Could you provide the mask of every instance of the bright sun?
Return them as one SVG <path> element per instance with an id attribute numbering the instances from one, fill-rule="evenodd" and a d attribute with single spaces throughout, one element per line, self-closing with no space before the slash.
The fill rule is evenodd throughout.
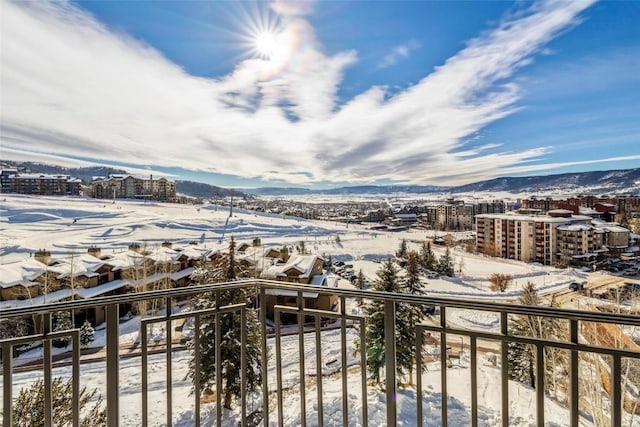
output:
<path id="1" fill-rule="evenodd" d="M 255 47 L 258 53 L 262 56 L 267 57 L 271 57 L 276 50 L 278 46 L 277 39 L 275 34 L 271 32 L 262 32 L 256 35 L 255 43 Z"/>
<path id="2" fill-rule="evenodd" d="M 283 39 L 283 35 L 270 31 L 262 31 L 255 35 L 254 46 L 255 50 L 260 57 L 267 59 L 276 59 L 285 53 L 286 48 L 287 49 L 285 41 Z"/>

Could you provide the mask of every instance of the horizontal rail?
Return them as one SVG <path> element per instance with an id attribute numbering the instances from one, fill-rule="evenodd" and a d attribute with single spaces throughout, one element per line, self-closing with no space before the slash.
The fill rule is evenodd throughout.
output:
<path id="1" fill-rule="evenodd" d="M 638 316 L 629 314 L 596 312 L 552 307 L 517 305 L 512 304 L 429 296 L 414 295 L 362 290 L 323 287 L 312 285 L 294 284 L 258 279 L 248 279 L 232 282 L 220 283 L 135 293 L 94 298 L 83 300 L 64 301 L 37 305 L 27 305 L 20 307 L 0 308 L 0 316 L 5 318 L 28 315 L 49 313 L 54 311 L 73 310 L 116 304 L 130 303 L 158 298 L 171 298 L 184 297 L 205 292 L 235 289 L 250 286 L 267 290 L 285 290 L 317 293 L 351 298 L 387 300 L 418 305 L 431 305 L 462 309 L 477 310 L 488 312 L 505 312 L 516 315 L 528 315 L 550 317 L 561 319 L 574 319 L 586 322 L 611 323 L 638 326 Z"/>
<path id="2" fill-rule="evenodd" d="M 396 388 L 402 369 L 395 355 L 398 344 L 397 328 L 402 304 L 441 307 L 432 324 L 423 319 L 415 327 L 414 366 L 417 372 L 416 409 L 419 426 L 423 423 L 423 382 L 421 376 L 428 359 L 422 359 L 425 333 L 431 332 L 440 339 L 430 344 L 440 348 L 440 355 L 428 363 L 440 364 L 441 408 L 441 426 L 451 425 L 447 396 L 451 394 L 447 381 L 449 358 L 447 343 L 453 343 L 452 336 L 469 338 L 469 366 L 471 370 L 471 425 L 478 425 L 481 406 L 478 401 L 478 355 L 483 351 L 477 341 L 484 340 L 500 343 L 500 382 L 503 426 L 510 423 L 508 385 L 508 343 L 524 344 L 534 347 L 536 379 L 535 384 L 536 417 L 539 424 L 544 422 L 545 380 L 539 373 L 544 370 L 547 362 L 541 359 L 549 348 L 570 351 L 569 386 L 571 425 L 577 426 L 581 416 L 578 410 L 578 371 L 579 353 L 590 353 L 611 357 L 611 399 L 624 403 L 625 391 L 621 386 L 622 358 L 630 358 L 640 363 L 640 353 L 631 349 L 606 347 L 597 341 L 591 343 L 579 340 L 580 326 L 588 322 L 640 326 L 638 316 L 469 300 L 323 287 L 262 280 L 247 279 L 232 282 L 103 297 L 91 299 L 0 309 L 0 319 L 22 316 L 44 315 L 45 333 L 0 340 L 3 359 L 4 412 L 10 414 L 12 406 L 11 377 L 15 370 L 11 352 L 15 346 L 39 340 L 50 342 L 55 338 L 73 335 L 74 354 L 72 377 L 76 388 L 79 380 L 79 328 L 50 332 L 50 316 L 57 311 L 106 307 L 106 371 L 116 375 L 107 375 L 107 419 L 109 425 L 117 425 L 121 417 L 118 362 L 129 355 L 120 354 L 118 305 L 156 299 L 164 301 L 166 314 L 141 319 L 141 409 L 142 425 L 149 424 L 149 355 L 147 326 L 158 322 L 166 325 L 166 367 L 165 424 L 170 426 L 174 419 L 172 359 L 172 321 L 194 318 L 195 332 L 188 347 L 193 352 L 205 338 L 200 329 L 203 318 L 214 318 L 215 340 L 220 340 L 226 331 L 220 330 L 224 316 L 237 316 L 241 325 L 238 341 L 242 349 L 240 365 L 239 424 L 245 426 L 259 423 L 284 425 L 285 396 L 283 385 L 292 393 L 298 393 L 300 412 L 299 425 L 326 423 L 323 366 L 330 367 L 323 359 L 323 319 L 340 322 L 338 351 L 333 349 L 336 366 L 326 371 L 341 376 L 342 404 L 342 424 L 349 424 L 361 413 L 360 425 L 369 425 L 367 398 L 373 388 L 368 382 L 367 325 L 373 321 L 364 314 L 347 314 L 347 302 L 384 301 L 384 331 L 383 354 L 386 358 L 383 372 L 387 425 L 395 425 L 397 415 Z M 247 317 L 256 314 L 260 330 L 260 383 L 256 395 L 262 394 L 260 421 L 255 419 L 257 411 L 249 412 L 248 401 Z M 570 334 L 566 341 L 513 334 L 509 328 L 510 316 L 536 316 L 569 320 Z M 452 309 L 481 311 L 500 314 L 499 332 L 458 327 L 448 322 Z M 172 303 L 210 291 L 216 303 L 212 307 L 172 313 Z M 254 288 L 256 300 L 219 306 L 219 291 Z M 305 307 L 305 293 L 338 296 L 340 301 L 337 311 Z M 200 425 L 200 353 L 194 351 L 194 424 Z M 215 392 L 215 425 L 223 425 L 222 401 L 223 391 L 222 374 L 216 374 L 210 383 Z M 357 338 L 359 355 L 354 352 L 352 363 L 359 364 L 360 373 L 347 370 L 347 326 L 356 325 L 349 333 Z M 45 374 L 45 421 L 50 421 L 52 412 L 51 380 L 52 362 L 43 363 Z M 305 345 L 310 345 L 315 338 L 315 376 L 310 380 L 305 363 Z M 275 325 L 267 325 L 267 297 L 280 295 L 293 297 L 292 305 L 269 302 Z M 285 360 L 288 354 L 283 354 L 283 336 L 291 331 L 298 334 L 297 344 L 290 340 L 284 344 L 296 349 L 296 360 Z M 215 373 L 222 372 L 223 356 L 218 344 L 211 362 Z M 283 383 L 285 367 L 299 370 L 294 376 L 293 385 Z M 614 424 L 622 418 L 622 404 L 612 406 L 610 414 Z M 298 325 L 284 330 L 283 313 Z M 317 393 L 311 393 L 307 387 L 311 380 L 317 385 Z M 74 406 L 74 424 L 79 422 L 79 410 Z M 354 395 L 361 396 L 361 405 L 353 405 Z M 360 384 L 346 381 L 348 376 L 357 377 Z M 276 394 L 274 407 L 270 405 L 272 394 Z M 50 348 L 42 361 L 50 359 Z M 305 323 L 305 318 L 313 318 L 312 324 Z M 273 376 L 272 383 L 267 383 L 267 375 Z M 3 425 L 10 425 L 11 420 L 3 419 Z"/>

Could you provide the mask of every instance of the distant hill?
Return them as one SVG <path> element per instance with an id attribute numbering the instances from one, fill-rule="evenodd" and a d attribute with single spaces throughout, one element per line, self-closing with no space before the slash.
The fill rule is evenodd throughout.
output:
<path id="1" fill-rule="evenodd" d="M 76 168 L 69 168 L 55 165 L 27 162 L 0 161 L 0 168 L 14 168 L 27 169 L 35 173 L 54 174 L 60 174 L 69 175 L 73 177 L 80 178 L 84 184 L 89 184 L 94 176 L 106 176 L 112 174 L 124 174 L 128 173 L 126 170 L 100 166 Z M 199 198 L 205 198 L 226 197 L 233 195 L 237 197 L 246 197 L 246 195 L 238 190 L 228 189 L 207 184 L 189 181 L 176 181 L 176 189 L 177 193 L 188 196 Z"/>
<path id="2" fill-rule="evenodd" d="M 22 162 L 2 161 L 2 167 L 21 168 L 28 169 L 35 173 L 54 174 L 60 174 L 69 175 L 76 178 L 79 178 L 86 184 L 90 183 L 93 176 L 105 176 L 111 174 L 117 174 L 126 173 L 126 170 L 100 166 L 76 168 L 70 168 L 54 165 L 30 162 Z"/>
<path id="3" fill-rule="evenodd" d="M 241 197 L 246 198 L 248 195 L 241 191 L 233 189 L 229 189 L 217 186 L 196 182 L 190 181 L 176 180 L 176 189 L 177 193 L 198 198 L 213 199 L 217 197 L 228 197 L 232 195 L 235 197 Z"/>
<path id="4" fill-rule="evenodd" d="M 363 186 L 354 186 L 340 187 L 332 189 L 315 190 L 297 187 L 265 187 L 249 189 L 242 189 L 242 191 L 252 194 L 265 196 L 268 195 L 272 196 L 285 195 L 306 195 L 310 194 L 323 195 L 346 195 L 369 194 L 413 193 L 431 193 L 436 192 L 449 191 L 450 187 L 430 186 L 407 185 L 403 186 L 395 186 L 397 185 L 387 186 L 365 185 Z"/>
<path id="5" fill-rule="evenodd" d="M 431 193 L 448 192 L 453 193 L 476 192 L 495 192 L 502 191 L 518 193 L 532 193 L 544 191 L 570 191 L 601 194 L 608 193 L 640 193 L 640 168 L 623 170 L 595 171 L 538 176 L 518 177 L 502 177 L 454 187 L 409 185 L 398 185 L 382 186 L 372 185 L 350 186 L 320 190 L 297 187 L 271 187 L 236 189 L 230 189 L 197 182 L 177 180 L 176 187 L 179 194 L 200 198 L 209 198 L 234 196 L 247 198 L 249 195 L 268 196 L 301 195 L 347 195 L 370 194 L 415 193 Z M 27 168 L 35 172 L 55 174 L 67 174 L 81 179 L 88 184 L 93 176 L 103 176 L 115 173 L 128 173 L 124 170 L 98 166 L 94 167 L 72 168 L 29 162 L 0 161 L 0 167 L 10 167 Z"/>
<path id="6" fill-rule="evenodd" d="M 596 171 L 576 173 L 570 173 L 542 176 L 516 177 L 502 177 L 451 188 L 450 192 L 497 191 L 520 192 L 530 192 L 556 190 L 565 191 L 575 190 L 588 192 L 613 193 L 636 192 L 640 191 L 640 168 L 624 170 Z"/>

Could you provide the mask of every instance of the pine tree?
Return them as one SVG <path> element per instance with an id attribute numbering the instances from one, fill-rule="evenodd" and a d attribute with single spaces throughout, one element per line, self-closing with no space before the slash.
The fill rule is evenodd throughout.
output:
<path id="1" fill-rule="evenodd" d="M 233 398 L 241 395 L 241 353 L 245 350 L 246 358 L 246 367 L 247 391 L 254 391 L 261 383 L 261 364 L 260 327 L 256 310 L 248 307 L 246 313 L 246 322 L 243 326 L 239 312 L 219 314 L 221 336 L 216 339 L 216 319 L 214 315 L 201 318 L 199 348 L 194 347 L 194 340 L 189 343 L 192 352 L 198 351 L 200 356 L 200 390 L 214 386 L 216 382 L 216 348 L 220 347 L 222 387 L 224 408 L 231 409 Z M 221 307 L 236 304 L 249 304 L 255 296 L 250 289 L 233 289 L 235 290 L 216 291 L 204 293 L 193 302 L 197 310 Z M 218 277 L 217 271 L 225 271 L 223 280 L 230 281 L 236 278 L 240 269 L 234 258 L 235 243 L 232 238 L 229 248 L 229 255 L 221 260 L 223 265 L 216 268 L 206 264 L 201 269 L 197 278 L 211 282 L 211 277 Z M 189 377 L 195 382 L 195 356 L 190 362 Z M 242 348 L 241 331 L 242 327 L 246 328 L 246 346 Z"/>
<path id="2" fill-rule="evenodd" d="M 359 290 L 363 290 L 365 286 L 365 277 L 362 271 L 362 269 L 360 269 L 357 276 L 354 286 Z M 356 298 L 356 303 L 357 301 L 358 306 L 362 307 L 363 302 L 362 298 Z"/>
<path id="3" fill-rule="evenodd" d="M 89 321 L 86 319 L 80 329 L 80 342 L 81 346 L 86 347 L 90 342 L 94 341 L 95 337 L 95 332 Z"/>
<path id="4" fill-rule="evenodd" d="M 53 331 L 61 331 L 66 330 L 73 329 L 70 312 L 66 311 L 60 311 L 53 313 Z M 52 342 L 55 347 L 62 348 L 66 347 L 71 341 L 71 336 L 67 336 L 55 339 Z"/>
<path id="5" fill-rule="evenodd" d="M 447 246 L 447 248 L 444 255 L 439 259 L 437 263 L 436 270 L 441 275 L 453 277 L 455 274 L 455 264 L 450 252 L 450 250 Z"/>
<path id="6" fill-rule="evenodd" d="M 385 366 L 385 332 L 384 323 L 385 319 L 384 306 L 384 300 L 374 299 L 364 307 L 365 316 L 367 320 L 365 333 L 367 345 L 366 354 L 367 363 L 370 379 L 376 383 L 380 382 L 381 369 Z M 398 303 L 396 307 L 396 325 L 395 334 L 397 350 L 396 355 L 396 364 L 399 375 L 403 375 L 406 370 L 411 369 L 413 362 L 413 351 L 405 351 L 407 345 L 406 341 L 409 336 L 415 337 L 415 333 L 411 328 L 411 322 L 407 305 Z M 380 292 L 402 292 L 403 288 L 402 284 L 398 277 L 398 271 L 389 258 L 377 273 L 378 278 L 374 284 L 373 289 Z"/>
<path id="7" fill-rule="evenodd" d="M 513 335 L 547 339 L 566 340 L 566 330 L 562 323 L 555 318 L 527 315 L 516 317 L 509 325 L 509 334 Z M 537 375 L 536 368 L 536 351 L 534 345 L 515 342 L 508 342 L 508 358 L 509 362 L 508 371 L 511 378 L 535 388 Z M 566 375 L 560 374 L 567 369 L 566 355 L 560 349 L 545 347 L 544 352 L 545 364 L 545 389 L 556 391 L 560 388 L 564 388 L 567 385 L 558 382 L 566 382 Z M 530 306 L 538 306 L 542 302 L 531 282 L 527 282 L 519 299 L 520 304 Z"/>
<path id="8" fill-rule="evenodd" d="M 416 326 L 423 318 L 421 307 L 415 305 L 405 304 L 399 304 L 401 315 L 401 321 L 406 322 L 402 329 L 406 331 L 398 338 L 397 351 L 411 356 L 411 360 L 407 367 L 412 381 L 413 365 L 413 356 L 416 350 L 415 345 Z M 419 256 L 417 252 L 410 250 L 407 254 L 406 276 L 403 288 L 403 292 L 413 295 L 420 295 L 424 294 L 424 289 L 420 279 L 419 262 Z"/>
<path id="9" fill-rule="evenodd" d="M 399 258 L 406 258 L 407 252 L 407 243 L 405 239 L 402 239 L 398 251 L 396 252 L 396 256 Z"/>
<path id="10" fill-rule="evenodd" d="M 437 259 L 431 248 L 431 244 L 428 241 L 423 243 L 421 250 L 420 259 L 420 266 L 428 270 L 435 270 L 437 263 Z"/>
<path id="11" fill-rule="evenodd" d="M 12 425 L 24 427 L 39 427 L 44 425 L 44 383 L 43 379 L 38 379 L 28 387 L 21 389 L 14 403 L 12 413 Z M 51 388 L 53 409 L 52 417 L 56 425 L 64 426 L 72 424 L 73 415 L 72 408 L 73 397 L 72 378 L 65 380 L 59 376 L 52 380 Z M 91 392 L 87 391 L 86 387 L 81 387 L 78 400 L 80 412 L 84 417 L 80 423 L 80 427 L 91 427 L 106 426 L 106 410 L 102 408 L 102 399 L 96 388 Z M 91 407 L 86 406 L 95 401 Z"/>

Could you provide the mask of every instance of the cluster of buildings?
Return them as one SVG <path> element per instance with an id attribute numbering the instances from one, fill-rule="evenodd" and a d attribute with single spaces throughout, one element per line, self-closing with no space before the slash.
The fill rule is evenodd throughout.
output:
<path id="1" fill-rule="evenodd" d="M 62 174 L 47 174 L 22 171 L 16 168 L 5 168 L 0 170 L 0 193 L 6 193 L 49 196 L 66 195 L 84 195 L 90 197 L 103 199 L 124 198 L 148 199 L 162 201 L 176 201 L 176 183 L 163 177 L 155 178 L 151 175 L 147 178 L 139 177 L 128 174 L 115 174 L 104 177 L 93 177 L 92 181 L 88 186 L 84 186 L 81 179 Z"/>
<path id="2" fill-rule="evenodd" d="M 106 199 L 128 198 L 145 199 L 164 201 L 176 201 L 176 185 L 174 181 L 170 181 L 163 177 L 155 178 L 151 175 L 147 178 L 142 178 L 127 174 L 113 174 L 105 177 L 93 177 L 92 181 L 86 190 L 86 195 L 93 198 Z"/>
<path id="3" fill-rule="evenodd" d="M 572 211 L 575 214 L 579 214 L 581 210 L 590 209 L 600 212 L 633 213 L 640 213 L 640 196 L 620 196 L 608 197 L 606 196 L 600 197 L 588 195 L 564 199 L 553 199 L 549 197 L 542 199 L 534 197 L 521 200 L 521 207 L 524 209 L 536 209 L 544 212 L 556 209 L 563 209 Z"/>
<path id="4" fill-rule="evenodd" d="M 79 178 L 75 178 L 68 175 L 58 174 L 53 174 L 31 173 L 22 172 L 15 168 L 9 168 L 0 170 L 0 193 L 8 193 L 38 195 L 80 195 L 82 187 L 82 182 Z"/>
<path id="5" fill-rule="evenodd" d="M 551 265 L 561 264 L 566 265 L 589 265 L 604 256 L 619 256 L 639 249 L 635 246 L 639 237 L 617 224 L 587 215 L 574 215 L 572 210 L 554 209 L 544 213 L 534 210 L 497 214 L 480 214 L 475 217 L 477 250 L 492 256 Z"/>
<path id="6" fill-rule="evenodd" d="M 399 227 L 408 226 L 426 229 L 440 230 L 471 231 L 474 226 L 474 217 L 480 214 L 505 212 L 505 203 L 499 200 L 488 202 L 466 203 L 462 201 L 449 200 L 441 203 L 405 208 L 390 215 L 386 212 L 381 210 L 368 211 L 365 221 L 370 222 L 383 222 L 391 226 Z"/>
<path id="7" fill-rule="evenodd" d="M 176 248 L 169 241 L 153 247 L 134 243 L 118 252 L 107 254 L 97 247 L 89 247 L 85 253 L 53 257 L 48 250 L 38 250 L 31 257 L 16 263 L 0 265 L 0 307 L 12 307 L 76 299 L 84 299 L 144 291 L 189 286 L 195 281 L 194 271 L 205 262 L 215 266 L 226 255 L 224 250 L 206 248 L 194 243 Z M 251 244 L 242 244 L 237 247 L 235 257 L 248 277 L 260 277 L 266 279 L 328 287 L 336 287 L 338 277 L 323 271 L 324 260 L 320 256 L 299 254 L 289 255 L 288 250 L 261 246 L 259 242 Z M 273 315 L 273 305 L 291 304 L 296 305 L 297 292 L 282 290 L 268 290 L 267 297 L 268 314 Z M 305 292 L 303 296 L 307 307 L 323 309 L 335 309 L 337 300 L 335 296 L 310 292 Z M 93 307 L 73 314 L 77 325 L 88 319 L 93 324 L 103 323 L 105 316 L 104 307 Z M 135 307 L 123 303 L 120 312 L 137 311 Z M 34 321 L 33 328 L 38 328 L 38 324 Z"/>

